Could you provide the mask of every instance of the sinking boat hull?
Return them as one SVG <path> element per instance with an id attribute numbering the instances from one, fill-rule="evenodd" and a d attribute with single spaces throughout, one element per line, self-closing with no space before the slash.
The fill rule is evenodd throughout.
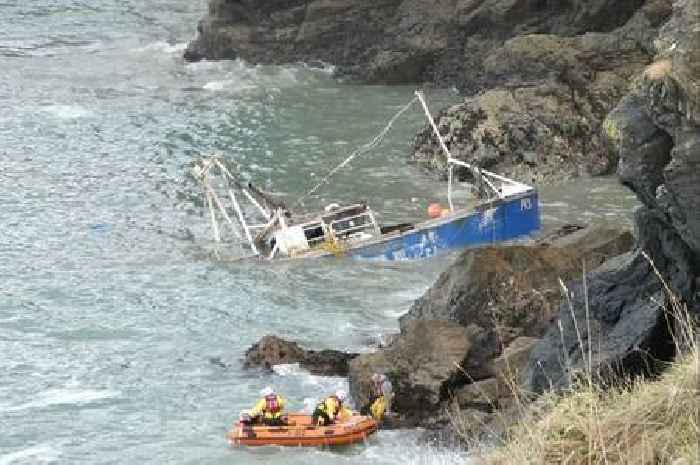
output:
<path id="1" fill-rule="evenodd" d="M 321 446 L 336 446 L 347 445 L 363 441 L 377 430 L 377 422 L 369 416 L 354 415 L 336 424 L 325 426 L 313 426 L 311 416 L 302 414 L 290 414 L 288 424 L 284 426 L 254 426 L 237 423 L 227 436 L 229 443 L 235 446 L 263 446 L 267 445 L 286 446 L 304 446 L 308 447 Z"/>
<path id="2" fill-rule="evenodd" d="M 447 217 L 417 224 L 415 228 L 395 235 L 385 235 L 380 239 L 368 243 L 356 244 L 346 250 L 347 255 L 355 258 L 385 260 L 406 260 L 427 258 L 451 249 L 459 249 L 477 245 L 513 240 L 527 236 L 541 228 L 537 190 L 533 190 L 524 194 L 483 204 L 471 211 L 457 212 Z"/>

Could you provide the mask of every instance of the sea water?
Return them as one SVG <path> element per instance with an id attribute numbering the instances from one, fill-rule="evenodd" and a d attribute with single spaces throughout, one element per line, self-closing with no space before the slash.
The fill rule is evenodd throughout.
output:
<path id="1" fill-rule="evenodd" d="M 381 431 L 365 444 L 337 451 L 310 449 L 231 449 L 224 436 L 241 409 L 251 407 L 263 385 L 275 385 L 295 409 L 348 383 L 344 379 L 313 376 L 296 368 L 269 373 L 241 368 L 244 349 L 267 333 L 297 340 L 306 347 L 367 351 L 383 334 L 398 331 L 397 319 L 449 263 L 449 257 L 414 263 L 366 263 L 337 259 L 276 264 L 224 263 L 212 258 L 210 235 L 199 189 L 186 172 L 197 158 L 217 153 L 237 166 L 241 175 L 292 203 L 356 148 L 378 133 L 394 113 L 412 98 L 413 87 L 358 86 L 335 81 L 329 69 L 312 69 L 304 65 L 252 66 L 241 61 L 186 63 L 180 57 L 207 5 L 204 0 L 69 0 L 31 1 L 7 0 L 0 5 L 0 409 L 0 464 L 82 463 L 313 464 L 464 464 L 464 453 L 416 445 L 416 431 Z M 413 133 L 425 123 L 419 108 L 399 120 L 380 148 L 358 159 L 300 207 L 308 209 L 334 202 L 366 199 L 385 222 L 424 220 L 427 203 L 444 200 L 444 183 L 405 162 Z M 612 179 L 595 179 L 541 193 L 546 223 L 603 219 L 628 225 L 634 198 Z M 430 91 L 427 96 L 436 108 L 460 100 L 451 91 Z"/>

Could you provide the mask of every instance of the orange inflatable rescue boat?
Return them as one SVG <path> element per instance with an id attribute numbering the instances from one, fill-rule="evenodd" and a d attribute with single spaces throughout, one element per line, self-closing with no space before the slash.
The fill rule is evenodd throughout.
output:
<path id="1" fill-rule="evenodd" d="M 233 445 L 262 446 L 267 445 L 290 446 L 327 446 L 347 445 L 362 441 L 377 430 L 377 423 L 371 416 L 365 416 L 354 413 L 331 425 L 325 426 L 314 425 L 310 415 L 298 413 L 293 413 L 288 415 L 287 425 L 277 426 L 253 425 L 237 422 L 234 427 L 227 435 L 228 441 Z"/>

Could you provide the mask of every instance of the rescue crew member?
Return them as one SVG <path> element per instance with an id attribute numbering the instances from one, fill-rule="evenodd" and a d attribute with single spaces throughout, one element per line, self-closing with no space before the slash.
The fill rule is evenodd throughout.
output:
<path id="1" fill-rule="evenodd" d="M 362 415 L 371 415 L 376 421 L 381 421 L 386 410 L 388 410 L 391 394 L 391 383 L 385 375 L 380 373 L 374 373 L 370 379 L 369 400 L 361 410 Z"/>
<path id="2" fill-rule="evenodd" d="M 346 398 L 346 394 L 344 390 L 339 390 L 333 395 L 329 396 L 318 404 L 317 405 L 312 415 L 313 423 L 319 426 L 333 424 L 336 420 L 344 415 L 343 403 Z"/>
<path id="3" fill-rule="evenodd" d="M 285 417 L 283 414 L 285 403 L 285 399 L 276 393 L 272 387 L 268 386 L 260 391 L 262 398 L 255 405 L 249 413 L 253 422 L 270 426 L 279 426 L 285 424 Z"/>

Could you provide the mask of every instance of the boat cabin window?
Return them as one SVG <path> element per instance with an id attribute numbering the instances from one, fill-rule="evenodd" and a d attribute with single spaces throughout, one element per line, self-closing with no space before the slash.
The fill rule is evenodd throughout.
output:
<path id="1" fill-rule="evenodd" d="M 322 222 L 314 222 L 303 225 L 304 234 L 310 247 L 318 243 L 322 243 L 326 240 L 326 236 L 324 228 Z"/>
<path id="2" fill-rule="evenodd" d="M 322 217 L 323 221 L 328 227 L 334 236 L 338 239 L 361 238 L 363 239 L 378 235 L 379 229 L 375 221 L 374 216 L 370 208 L 364 204 L 358 204 L 333 210 Z"/>

